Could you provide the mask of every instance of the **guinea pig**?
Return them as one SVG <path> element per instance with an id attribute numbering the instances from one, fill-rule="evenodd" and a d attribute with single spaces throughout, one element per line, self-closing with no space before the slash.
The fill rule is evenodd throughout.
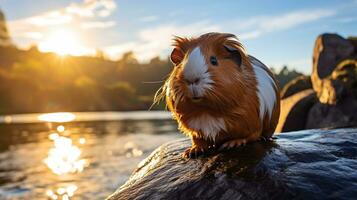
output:
<path id="1" fill-rule="evenodd" d="M 227 33 L 208 33 L 196 38 L 189 38 L 175 37 L 171 57 L 174 67 L 162 88 L 162 96 L 165 96 L 167 106 L 177 121 L 180 130 L 191 138 L 193 145 L 182 154 L 186 157 L 196 157 L 212 150 L 223 150 L 238 147 L 247 143 L 256 141 L 263 138 L 271 138 L 277 125 L 280 112 L 280 97 L 278 84 L 272 72 L 261 62 L 253 56 L 248 55 L 235 35 Z"/>

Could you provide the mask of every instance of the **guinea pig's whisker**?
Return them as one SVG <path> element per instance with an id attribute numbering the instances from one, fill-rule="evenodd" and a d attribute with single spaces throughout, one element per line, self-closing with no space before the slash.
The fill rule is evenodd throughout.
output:
<path id="1" fill-rule="evenodd" d="M 165 81 L 161 80 L 159 81 L 142 81 L 143 84 L 155 84 L 162 83 Z"/>
<path id="2" fill-rule="evenodd" d="M 183 97 L 182 93 L 179 93 L 177 96 L 177 102 L 183 101 L 182 100 L 182 95 Z"/>
<path id="3" fill-rule="evenodd" d="M 208 83 L 205 89 L 209 91 L 213 91 L 214 85 L 215 84 L 210 83 L 209 85 Z"/>
<path id="4" fill-rule="evenodd" d="M 176 108 L 178 105 L 178 103 L 182 102 L 183 97 L 183 93 L 179 87 L 175 87 L 173 91 L 174 107 Z"/>
<path id="5" fill-rule="evenodd" d="M 181 100 L 181 97 L 178 97 L 175 102 L 174 105 L 175 108 L 177 108 L 178 104 Z"/>

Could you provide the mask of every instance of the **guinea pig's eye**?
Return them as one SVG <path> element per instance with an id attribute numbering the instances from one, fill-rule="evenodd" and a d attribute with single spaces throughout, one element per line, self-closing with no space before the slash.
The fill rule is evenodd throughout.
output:
<path id="1" fill-rule="evenodd" d="M 210 63 L 215 66 L 219 65 L 218 64 L 217 58 L 215 56 L 211 56 L 210 59 Z"/>

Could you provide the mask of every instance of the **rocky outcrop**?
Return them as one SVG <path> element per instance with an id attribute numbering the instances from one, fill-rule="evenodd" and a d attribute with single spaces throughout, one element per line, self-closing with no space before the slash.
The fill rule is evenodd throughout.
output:
<path id="1" fill-rule="evenodd" d="M 307 98 L 306 90 L 295 93 L 301 88 L 308 87 L 305 78 L 294 80 L 283 89 L 282 95 L 281 108 L 282 113 L 277 127 L 276 132 L 292 131 L 313 128 L 333 128 L 357 126 L 357 66 L 356 39 L 353 38 L 345 39 L 336 34 L 322 34 L 317 39 L 315 43 L 313 59 L 313 68 L 311 77 L 311 81 L 313 90 L 311 89 Z M 294 95 L 290 95 L 292 92 Z"/>
<path id="2" fill-rule="evenodd" d="M 190 141 L 186 139 L 171 142 L 161 146 L 139 165 L 127 182 L 107 199 L 112 200 L 121 200 L 172 199 L 210 199 L 214 200 L 249 199 L 354 199 L 357 195 L 357 129 L 339 129 L 335 130 L 312 130 L 279 134 L 275 140 L 266 142 L 256 142 L 225 153 L 217 153 L 207 157 L 195 159 L 184 159 L 180 154 L 190 146 Z"/>
<path id="3" fill-rule="evenodd" d="M 332 73 L 330 78 L 333 83 L 334 87 L 335 85 L 335 90 L 338 95 L 336 100 L 339 101 L 343 100 L 345 98 L 350 96 L 356 98 L 357 96 L 357 55 L 355 59 L 349 59 L 345 60 L 338 64 L 336 68 Z"/>
<path id="4" fill-rule="evenodd" d="M 292 80 L 284 86 L 284 87 L 281 92 L 281 98 L 284 99 L 297 93 L 304 90 L 311 89 L 312 87 L 311 79 L 310 76 L 308 76 L 302 75 Z"/>
<path id="5" fill-rule="evenodd" d="M 338 96 L 342 89 L 341 85 L 335 83 L 331 76 L 334 71 L 339 63 L 344 60 L 353 57 L 354 51 L 354 45 L 348 40 L 336 34 L 321 34 L 317 39 L 315 43 L 314 51 L 313 56 L 313 66 L 311 78 L 313 87 L 316 92 L 320 102 L 326 104 L 336 104 Z"/>

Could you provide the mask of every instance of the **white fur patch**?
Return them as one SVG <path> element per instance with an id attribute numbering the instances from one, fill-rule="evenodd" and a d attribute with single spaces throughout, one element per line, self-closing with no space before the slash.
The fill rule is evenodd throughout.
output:
<path id="1" fill-rule="evenodd" d="M 272 112 L 274 107 L 276 103 L 276 97 L 275 88 L 278 88 L 277 87 L 271 76 L 266 72 L 263 68 L 267 67 L 264 64 L 255 58 L 251 56 L 250 55 L 250 60 L 253 66 L 253 67 L 258 84 L 258 89 L 257 93 L 259 98 L 260 108 L 260 117 L 262 121 L 263 119 L 265 114 L 268 112 L 270 118 L 271 118 Z"/>
<path id="2" fill-rule="evenodd" d="M 205 59 L 201 52 L 200 47 L 195 47 L 189 55 L 187 61 L 184 65 L 184 69 L 183 71 L 185 79 L 194 81 L 193 80 L 199 77 L 203 74 L 208 70 L 208 66 L 206 64 Z"/>
<path id="3" fill-rule="evenodd" d="M 215 118 L 209 115 L 205 114 L 204 114 L 200 116 L 192 119 L 188 122 L 189 127 L 194 130 L 198 132 L 200 131 L 203 135 L 205 139 L 209 139 L 215 141 L 215 139 L 221 130 L 226 131 L 226 126 L 224 121 L 223 118 Z"/>
<path id="4" fill-rule="evenodd" d="M 212 79 L 210 78 L 210 74 L 208 71 L 208 67 L 206 63 L 205 59 L 201 52 L 200 47 L 195 47 L 189 55 L 187 60 L 186 61 L 183 65 L 183 72 L 184 78 L 188 81 L 192 83 L 188 85 L 188 88 L 193 96 L 198 97 L 202 97 L 204 94 L 206 89 L 210 89 L 212 88 L 211 83 L 213 83 Z M 198 78 L 200 82 L 195 82 Z"/>

